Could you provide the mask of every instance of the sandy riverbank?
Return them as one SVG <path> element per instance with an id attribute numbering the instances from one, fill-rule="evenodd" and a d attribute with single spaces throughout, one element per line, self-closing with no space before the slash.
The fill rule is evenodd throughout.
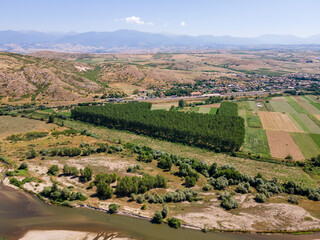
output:
<path id="1" fill-rule="evenodd" d="M 106 240 L 104 239 L 111 240 L 126 240 L 130 238 L 121 238 L 117 237 L 117 233 L 111 233 L 113 234 L 107 233 L 98 233 L 84 232 L 78 231 L 58 230 L 33 230 L 28 232 L 19 240 L 58 240 L 56 239 L 63 240 Z"/>

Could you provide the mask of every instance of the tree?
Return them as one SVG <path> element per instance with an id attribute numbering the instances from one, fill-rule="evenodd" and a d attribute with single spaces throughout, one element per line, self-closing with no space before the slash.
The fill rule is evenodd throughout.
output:
<path id="1" fill-rule="evenodd" d="M 93 170 L 91 168 L 87 167 L 85 167 L 83 171 L 82 177 L 84 180 L 84 181 L 88 182 L 86 181 L 91 181 L 93 174 Z"/>
<path id="2" fill-rule="evenodd" d="M 176 229 L 180 228 L 181 224 L 181 222 L 178 218 L 172 217 L 173 218 L 168 218 L 167 221 L 169 226 Z"/>
<path id="3" fill-rule="evenodd" d="M 105 182 L 101 182 L 97 184 L 97 190 L 96 190 L 99 197 L 105 199 L 113 198 L 112 197 L 114 192 L 113 191 L 112 187 L 111 187 Z"/>
<path id="4" fill-rule="evenodd" d="M 59 172 L 59 168 L 58 165 L 53 165 L 48 169 L 47 173 L 48 175 L 52 175 L 56 176 Z"/>
<path id="5" fill-rule="evenodd" d="M 180 108 L 184 108 L 185 105 L 185 101 L 182 99 L 180 99 L 178 104 Z"/>
<path id="6" fill-rule="evenodd" d="M 24 162 L 20 165 L 19 169 L 24 170 L 22 169 L 27 169 L 28 168 L 28 164 L 25 162 Z"/>
<path id="7" fill-rule="evenodd" d="M 167 205 L 165 203 L 163 206 L 163 210 L 161 211 L 163 219 L 165 219 L 167 216 L 169 212 L 169 209 Z"/>
<path id="8" fill-rule="evenodd" d="M 117 212 L 117 211 L 120 207 L 120 205 L 116 204 L 110 204 L 109 207 L 109 213 L 111 213 L 112 214 Z"/>
<path id="9" fill-rule="evenodd" d="M 161 212 L 160 211 L 156 211 L 153 217 L 152 222 L 154 223 L 161 224 L 163 221 L 163 217 Z"/>
<path id="10" fill-rule="evenodd" d="M 172 167 L 172 163 L 173 164 L 171 159 L 168 157 L 162 157 L 159 161 L 157 165 L 159 168 L 164 169 L 168 169 L 166 170 L 170 171 Z"/>
<path id="11" fill-rule="evenodd" d="M 52 115 L 50 115 L 48 119 L 48 123 L 54 123 L 54 116 Z"/>
<path id="12" fill-rule="evenodd" d="M 195 177 L 191 177 L 187 176 L 186 175 L 185 182 L 186 187 L 191 187 L 195 186 L 195 185 L 197 181 Z"/>

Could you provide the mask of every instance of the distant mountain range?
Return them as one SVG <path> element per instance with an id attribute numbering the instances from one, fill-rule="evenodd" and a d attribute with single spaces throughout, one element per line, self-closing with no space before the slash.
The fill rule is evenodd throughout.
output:
<path id="1" fill-rule="evenodd" d="M 246 38 L 227 36 L 216 36 L 206 35 L 194 36 L 166 34 L 142 32 L 131 30 L 120 30 L 112 32 L 61 33 L 47 33 L 32 31 L 0 31 L 0 51 L 7 51 L 23 53 L 32 52 L 42 50 L 49 50 L 69 52 L 117 52 L 134 50 L 147 51 L 164 51 L 195 50 L 202 50 L 231 47 L 268 46 L 275 45 L 285 47 L 289 45 L 320 45 L 320 34 L 306 38 L 302 38 L 291 35 L 274 35 L 270 34 L 251 38 Z"/>

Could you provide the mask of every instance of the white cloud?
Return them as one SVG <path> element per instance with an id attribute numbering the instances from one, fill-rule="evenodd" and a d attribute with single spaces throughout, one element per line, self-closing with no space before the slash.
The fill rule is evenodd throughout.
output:
<path id="1" fill-rule="evenodd" d="M 183 20 L 181 23 L 180 21 L 180 26 L 184 27 L 185 25 L 186 27 L 186 24 Z"/>
<path id="2" fill-rule="evenodd" d="M 126 22 L 128 24 L 146 25 L 151 25 L 151 26 L 155 25 L 151 22 L 146 22 L 142 21 L 140 17 L 132 16 L 131 17 L 127 17 L 123 19 L 122 20 Z"/>

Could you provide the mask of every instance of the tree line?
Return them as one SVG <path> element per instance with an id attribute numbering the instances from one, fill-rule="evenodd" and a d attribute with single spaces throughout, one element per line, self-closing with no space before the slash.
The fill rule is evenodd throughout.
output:
<path id="1" fill-rule="evenodd" d="M 107 104 L 104 106 L 92 106 L 78 107 L 72 110 L 71 114 L 74 119 L 98 125 L 131 131 L 176 142 L 180 142 L 192 145 L 225 151 L 230 151 L 239 149 L 243 143 L 245 134 L 243 118 L 237 116 L 234 112 L 234 107 L 233 103 L 226 103 L 218 115 L 190 113 L 157 110 L 151 111 L 151 103 L 141 103 L 133 102 L 124 104 Z M 226 112 L 233 112 L 233 114 L 226 114 Z"/>

